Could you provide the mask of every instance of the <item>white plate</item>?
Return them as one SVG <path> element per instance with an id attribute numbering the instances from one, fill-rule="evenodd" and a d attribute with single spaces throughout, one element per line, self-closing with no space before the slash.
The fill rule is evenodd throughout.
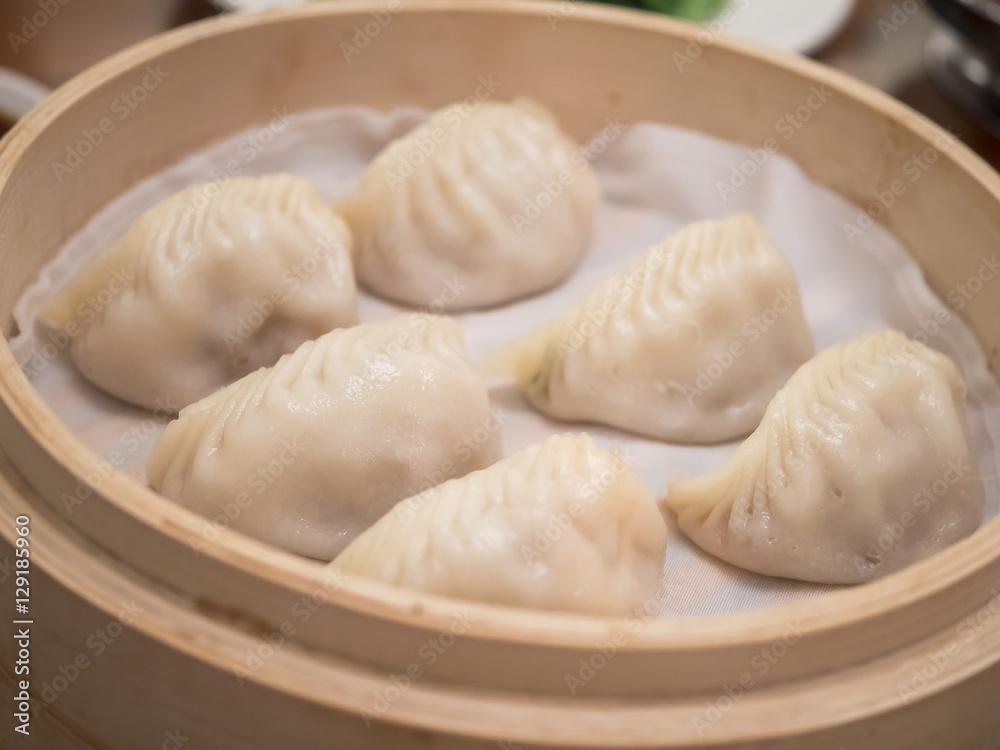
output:
<path id="1" fill-rule="evenodd" d="M 849 18 L 855 5 L 855 0 L 731 0 L 730 4 L 735 15 L 733 22 L 725 26 L 724 33 L 730 36 L 745 38 L 783 50 L 808 54 L 816 51 L 835 36 Z"/>

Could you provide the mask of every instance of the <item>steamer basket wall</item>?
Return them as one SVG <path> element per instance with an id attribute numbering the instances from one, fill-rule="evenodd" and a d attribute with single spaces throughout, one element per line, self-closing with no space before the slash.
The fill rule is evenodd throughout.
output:
<path id="1" fill-rule="evenodd" d="M 619 628 L 615 622 L 446 601 L 362 581 L 330 584 L 321 567 L 227 531 L 198 555 L 191 547 L 208 523 L 158 497 L 121 473 L 101 477 L 101 464 L 47 408 L 0 343 L 0 558 L 14 559 L 14 517 L 30 515 L 33 599 L 32 686 L 49 691 L 23 746 L 48 749 L 161 747 L 176 730 L 198 748 L 485 748 L 510 747 L 820 748 L 996 750 L 1000 733 L 1000 520 L 934 558 L 883 580 L 804 604 L 729 616 L 653 622 L 634 635 L 576 696 L 569 695 L 565 679 Z M 859 206 L 869 206 L 914 156 L 934 148 L 939 159 L 880 220 L 904 242 L 940 295 L 971 276 L 1000 244 L 1000 176 L 942 130 L 884 95 L 814 63 L 734 41 L 697 42 L 692 26 L 637 12 L 566 3 L 412 0 L 355 56 L 342 50 L 383 5 L 348 1 L 208 21 L 141 43 L 76 77 L 35 109 L 0 144 L 0 320 L 9 337 L 15 299 L 68 237 L 126 188 L 192 152 L 274 116 L 349 102 L 384 109 L 410 104 L 437 107 L 468 96 L 483 75 L 500 82 L 498 96 L 530 95 L 551 107 L 573 136 L 583 139 L 610 119 L 660 121 L 757 147 L 774 133 L 775 122 L 821 87 L 830 98 L 782 149 L 814 179 Z M 67 175 L 51 166 L 107 115 L 109 105 L 152 71 L 166 73 L 154 92 Z M 374 698 L 414 663 L 421 647 L 449 630 L 458 615 L 470 623 L 453 647 L 379 712 Z M 995 367 L 1000 363 L 1000 297 L 981 293 L 961 311 Z M 783 640 L 791 623 L 805 631 L 792 650 L 738 699 L 725 703 L 723 687 L 739 683 L 755 656 Z M 16 694 L 11 618 L 0 629 L 3 697 Z M 305 599 L 314 611 L 274 648 L 281 626 Z M 119 620 L 126 625 L 98 657 L 87 640 Z M 931 675 L 916 697 L 899 691 L 915 672 Z M 70 513 L 62 498 L 84 482 L 87 500 Z M 711 706 L 726 706 L 708 729 L 696 722 Z M 957 630 L 971 616 L 979 627 L 968 642 Z M 679 70 L 675 52 L 698 58 Z M 3 585 L 5 601 L 13 601 L 12 578 Z M 258 656 L 259 668 L 247 670 L 248 654 Z"/>

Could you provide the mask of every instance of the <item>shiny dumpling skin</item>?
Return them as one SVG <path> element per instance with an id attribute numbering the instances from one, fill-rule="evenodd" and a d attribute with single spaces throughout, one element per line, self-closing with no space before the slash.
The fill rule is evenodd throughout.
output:
<path id="1" fill-rule="evenodd" d="M 490 354 L 484 366 L 488 371 L 515 378 L 530 403 L 544 414 L 560 419 L 601 423 L 662 440 L 685 443 L 712 443 L 743 437 L 756 428 L 770 400 L 796 368 L 813 356 L 814 347 L 799 297 L 797 281 L 789 263 L 750 214 L 743 213 L 722 220 L 693 223 L 652 248 L 625 273 L 609 279 L 582 302 Z"/>
<path id="2" fill-rule="evenodd" d="M 133 404 L 172 413 L 258 368 L 274 364 L 281 355 L 330 330 L 357 323 L 356 289 L 350 253 L 351 235 L 345 223 L 318 196 L 312 184 L 304 178 L 281 174 L 257 178 L 233 178 L 227 182 L 192 185 L 143 213 L 119 240 L 106 248 L 49 303 L 39 316 L 43 325 L 67 331 L 72 336 L 71 355 L 81 373 L 101 389 Z"/>
<path id="3" fill-rule="evenodd" d="M 462 103 L 432 113 L 429 121 L 386 147 L 371 164 L 357 188 L 337 206 L 351 227 L 357 242 L 356 265 L 359 282 L 382 296 L 434 312 L 494 306 L 544 289 L 567 276 L 586 249 L 600 195 L 597 176 L 549 112 L 533 102 L 519 100 L 512 103 L 481 102 L 471 111 Z M 536 218 L 522 223 L 527 207 L 544 193 L 546 206 Z"/>
<path id="4" fill-rule="evenodd" d="M 667 531 L 654 499 L 627 462 L 598 447 L 588 435 L 561 435 L 530 446 L 491 467 L 448 482 L 403 501 L 355 541 L 333 562 L 334 569 L 424 592 L 497 604 L 602 615 L 624 615 L 647 605 L 657 592 L 665 560 Z"/>
<path id="5" fill-rule="evenodd" d="M 147 476 L 150 486 L 162 495 L 209 518 L 228 515 L 233 529 L 299 554 L 329 561 L 352 539 L 401 499 L 442 481 L 490 465 L 502 456 L 498 425 L 491 412 L 488 395 L 465 352 L 460 325 L 450 319 L 415 314 L 338 330 L 306 343 L 272 367 L 261 369 L 187 408 L 167 428 L 148 461 Z"/>
<path id="6" fill-rule="evenodd" d="M 700 478 L 670 480 L 665 502 L 677 514 L 680 528 L 703 549 L 735 565 L 764 574 L 821 583 L 844 584 L 867 582 L 927 557 L 972 533 L 980 524 L 985 498 L 965 417 L 966 386 L 951 359 L 892 330 L 882 330 L 827 349 L 803 366 L 774 398 L 760 426 L 721 469 Z"/>

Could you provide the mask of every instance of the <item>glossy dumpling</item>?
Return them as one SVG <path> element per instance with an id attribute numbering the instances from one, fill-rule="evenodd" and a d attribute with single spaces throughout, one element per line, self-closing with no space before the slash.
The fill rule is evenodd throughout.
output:
<path id="1" fill-rule="evenodd" d="M 676 512 L 681 529 L 704 550 L 735 565 L 760 573 L 822 583 L 859 583 L 885 575 L 931 555 L 975 531 L 984 509 L 984 494 L 965 419 L 965 385 L 955 365 L 946 356 L 888 329 L 834 346 L 804 365 L 775 397 L 758 429 L 745 441 L 726 465 L 705 477 L 671 480 L 665 502 Z"/>
<path id="2" fill-rule="evenodd" d="M 814 351 L 792 267 L 751 215 L 743 213 L 722 220 L 694 223 L 652 248 L 625 273 L 609 279 L 581 303 L 496 351 L 486 362 L 486 369 L 515 377 L 527 398 L 540 411 L 557 419 L 594 421 L 663 440 L 688 443 L 711 443 L 745 436 L 757 426 L 771 397 Z"/>
<path id="3" fill-rule="evenodd" d="M 605 615 L 623 615 L 648 606 L 657 592 L 665 560 L 667 531 L 654 499 L 626 461 L 598 447 L 588 435 L 561 435 L 530 446 L 491 467 L 448 482 L 403 501 L 355 541 L 332 563 L 338 570 L 429 593 L 507 605 Z"/>
<path id="4" fill-rule="evenodd" d="M 586 249 L 600 193 L 596 174 L 550 113 L 535 103 L 519 100 L 512 103 L 481 102 L 472 110 L 462 103 L 432 113 L 429 121 L 386 147 L 372 163 L 356 189 L 339 206 L 358 242 L 356 264 L 359 281 L 381 296 L 435 312 L 496 305 L 547 288 L 567 275 Z"/>
<path id="5" fill-rule="evenodd" d="M 82 374 L 101 389 L 137 405 L 170 413 L 277 359 L 305 341 L 357 321 L 356 290 L 350 254 L 350 234 L 344 222 L 322 201 L 308 180 L 287 174 L 193 185 L 144 212 L 118 241 L 106 248 L 41 311 L 40 322 L 70 334 L 72 358 Z"/>
<path id="6" fill-rule="evenodd" d="M 501 457 L 499 423 L 490 409 L 487 393 L 465 352 L 460 326 L 450 319 L 412 314 L 377 323 L 336 330 L 304 344 L 272 367 L 261 369 L 187 408 L 167 428 L 148 461 L 147 476 L 151 488 L 186 507 L 247 534 L 299 554 L 330 561 L 348 542 L 400 500 L 440 482 L 488 466 Z"/>

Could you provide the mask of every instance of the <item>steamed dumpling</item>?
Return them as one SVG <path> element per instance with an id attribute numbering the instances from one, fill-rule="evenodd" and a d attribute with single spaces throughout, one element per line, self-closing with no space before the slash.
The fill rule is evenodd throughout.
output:
<path id="1" fill-rule="evenodd" d="M 179 504 L 247 534 L 299 554 L 330 560 L 352 539 L 401 499 L 441 482 L 487 466 L 502 457 L 498 422 L 491 412 L 487 393 L 465 352 L 460 327 L 454 320 L 413 314 L 378 323 L 337 330 L 306 343 L 272 367 L 259 370 L 181 411 L 178 419 L 170 423 L 149 459 L 147 474 L 150 487 Z"/>
<path id="2" fill-rule="evenodd" d="M 435 112 L 426 123 L 386 147 L 370 165 L 358 188 L 339 205 L 357 240 L 357 276 L 364 285 L 384 297 L 437 312 L 495 305 L 548 288 L 568 274 L 586 249 L 600 192 L 597 177 L 573 141 L 561 131 L 552 115 L 535 103 L 519 100 L 513 103 L 481 103 L 472 111 L 460 103 Z"/>
<path id="3" fill-rule="evenodd" d="M 579 304 L 501 348 L 487 360 L 486 369 L 514 376 L 529 401 L 540 411 L 557 419 L 594 421 L 667 441 L 702 443 L 725 441 L 746 435 L 757 426 L 773 394 L 815 352 L 791 266 L 750 214 L 737 214 L 724 220 L 693 223 L 653 248 L 624 274 L 611 278 Z"/>
<path id="4" fill-rule="evenodd" d="M 649 603 L 657 592 L 665 560 L 667 531 L 654 499 L 627 462 L 598 447 L 588 435 L 561 435 L 529 447 L 491 467 L 448 482 L 403 501 L 355 541 L 332 563 L 338 570 L 429 593 L 507 605 L 603 615 L 623 615 Z"/>
<path id="5" fill-rule="evenodd" d="M 289 174 L 255 178 L 235 178 L 224 184 L 194 184 L 143 213 L 119 240 L 105 249 L 49 303 L 39 316 L 42 323 L 64 331 L 72 337 L 71 355 L 81 374 L 100 388 L 131 403 L 170 413 L 261 367 L 270 365 L 303 342 L 357 321 L 356 292 L 350 253 L 350 234 L 344 222 L 322 201 L 309 181 Z"/>
<path id="6" fill-rule="evenodd" d="M 955 365 L 946 356 L 887 329 L 827 349 L 801 368 L 774 398 L 759 428 L 743 443 L 729 462 L 716 472 L 696 479 L 672 479 L 665 502 L 677 513 L 681 529 L 704 550 L 735 565 L 760 573 L 822 583 L 847 584 L 871 580 L 927 557 L 975 531 L 984 509 L 984 491 L 970 444 L 965 415 L 965 385 Z"/>

